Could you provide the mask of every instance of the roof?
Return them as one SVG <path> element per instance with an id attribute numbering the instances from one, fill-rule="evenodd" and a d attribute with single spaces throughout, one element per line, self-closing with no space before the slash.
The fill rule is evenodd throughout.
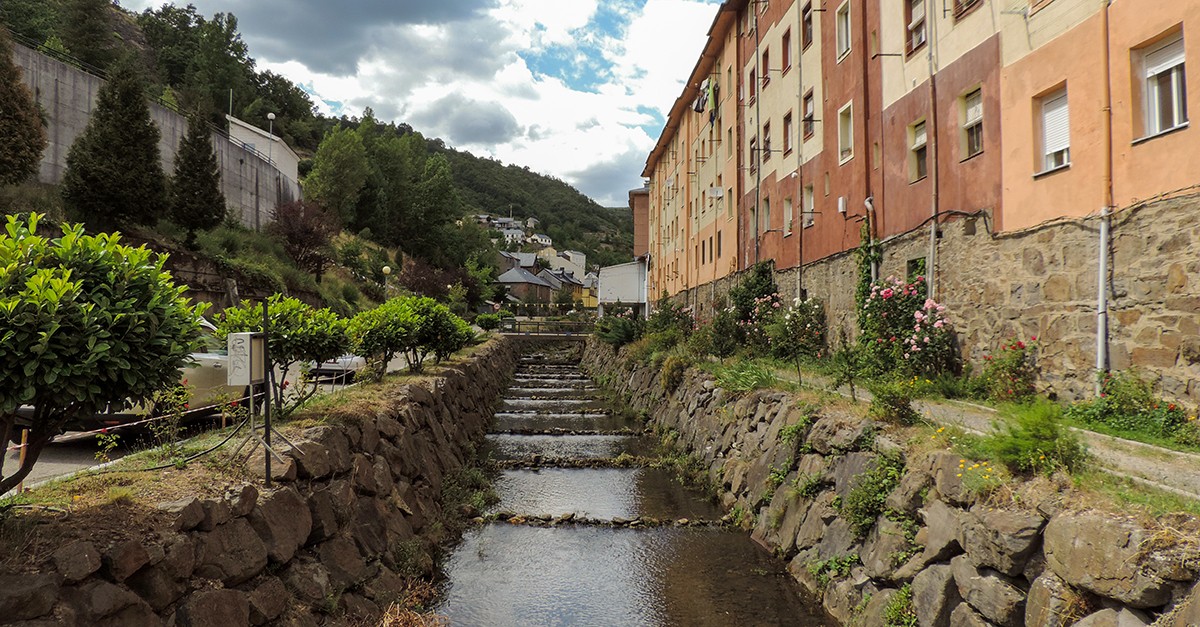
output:
<path id="1" fill-rule="evenodd" d="M 537 276 L 545 278 L 553 284 L 554 282 L 565 283 L 582 286 L 583 282 L 574 276 L 571 272 L 560 269 L 558 270 L 544 269 Z"/>
<path id="2" fill-rule="evenodd" d="M 539 233 L 535 233 L 532 237 L 549 240 L 552 239 L 547 235 Z"/>
<path id="3" fill-rule="evenodd" d="M 519 229 L 502 229 L 502 234 L 506 236 L 513 235 L 518 235 L 524 238 L 525 234 L 524 231 Z"/>
<path id="4" fill-rule="evenodd" d="M 527 283 L 547 287 L 552 287 L 548 282 L 520 267 L 516 267 L 505 272 L 498 277 L 495 282 L 506 284 L 512 284 Z"/>

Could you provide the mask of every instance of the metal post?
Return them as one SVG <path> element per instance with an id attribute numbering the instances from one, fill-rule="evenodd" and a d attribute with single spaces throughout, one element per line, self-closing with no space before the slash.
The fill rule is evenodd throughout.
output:
<path id="1" fill-rule="evenodd" d="M 264 412 L 264 433 L 265 487 L 271 487 L 271 460 L 272 454 L 271 444 L 271 377 L 264 377 L 264 385 L 265 395 L 263 404 Z M 263 334 L 264 338 L 263 345 L 263 359 L 264 367 L 270 370 L 269 351 L 269 333 L 268 329 L 269 311 L 269 299 L 263 298 Z"/>
<path id="2" fill-rule="evenodd" d="M 24 467 L 26 459 L 28 444 L 28 438 L 29 430 L 27 429 L 22 429 L 21 444 L 19 455 L 19 468 Z M 24 490 L 24 482 L 22 481 L 17 485 L 16 494 L 21 494 Z"/>

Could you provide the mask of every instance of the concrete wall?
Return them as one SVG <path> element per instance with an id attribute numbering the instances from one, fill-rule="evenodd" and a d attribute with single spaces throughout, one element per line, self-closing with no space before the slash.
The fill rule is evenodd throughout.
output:
<path id="1" fill-rule="evenodd" d="M 49 144 L 43 155 L 38 177 L 41 183 L 60 184 L 66 167 L 66 158 L 71 146 L 87 125 L 103 80 L 95 76 L 26 47 L 14 44 L 14 61 L 22 71 L 24 80 L 47 115 Z M 220 133 L 213 133 L 213 142 L 221 172 L 222 189 L 229 212 L 251 229 L 273 221 L 273 208 L 301 197 L 299 183 L 284 176 L 267 162 L 266 157 L 250 150 Z M 174 159 L 187 128 L 186 117 L 156 103 L 151 103 L 151 114 L 161 133 L 160 148 L 164 170 L 169 175 L 173 173 Z"/>
<path id="2" fill-rule="evenodd" d="M 1047 393 L 1070 399 L 1090 394 L 1094 380 L 1098 243 L 1099 220 L 1095 216 L 1057 222 L 1018 232 L 996 234 L 991 227 L 990 214 L 943 223 L 934 278 L 937 282 L 938 300 L 948 307 L 965 359 L 979 367 L 984 357 L 1012 336 L 1039 338 L 1040 387 Z M 1200 195 L 1186 195 L 1130 207 L 1114 215 L 1109 282 L 1110 368 L 1118 370 L 1134 367 L 1159 380 L 1166 396 L 1200 402 L 1200 252 Z M 856 310 L 853 296 L 858 274 L 853 251 L 834 255 L 804 267 L 803 289 L 825 303 L 830 337 L 856 337 Z M 928 231 L 922 229 L 884 241 L 881 276 L 904 276 L 908 261 L 929 255 Z M 677 300 L 690 303 L 705 320 L 726 303 L 726 296 L 739 278 L 735 276 L 679 294 Z M 793 268 L 775 275 L 782 295 L 795 296 L 798 276 Z"/>

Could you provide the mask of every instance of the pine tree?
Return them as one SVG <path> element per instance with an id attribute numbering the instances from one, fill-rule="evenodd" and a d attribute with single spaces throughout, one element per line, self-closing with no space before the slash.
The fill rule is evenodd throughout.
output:
<path id="1" fill-rule="evenodd" d="M 105 71 L 114 60 L 117 51 L 114 33 L 112 0 L 66 0 L 62 7 L 61 35 L 67 47 L 75 57 L 86 64 Z"/>
<path id="2" fill-rule="evenodd" d="M 188 230 L 188 243 L 193 243 L 196 230 L 213 228 L 221 223 L 226 214 L 226 204 L 220 188 L 220 173 L 209 130 L 202 116 L 193 115 L 189 117 L 188 131 L 180 145 L 175 162 L 175 169 L 170 194 L 170 207 L 172 220 Z"/>
<path id="3" fill-rule="evenodd" d="M 163 215 L 167 206 L 166 185 L 158 147 L 160 132 L 152 120 L 144 91 L 144 83 L 130 59 L 124 59 L 115 65 L 107 83 L 100 89 L 95 108 L 84 132 L 78 137 L 68 153 L 63 183 L 63 196 L 66 207 L 91 226 L 104 229 L 130 224 L 151 224 Z"/>
<path id="4" fill-rule="evenodd" d="M 21 72 L 12 60 L 11 44 L 4 29 L 0 29 L 0 146 L 5 146 L 0 152 L 0 186 L 20 183 L 34 176 L 37 172 L 42 152 L 48 143 L 38 109 L 32 95 L 21 79 Z"/>

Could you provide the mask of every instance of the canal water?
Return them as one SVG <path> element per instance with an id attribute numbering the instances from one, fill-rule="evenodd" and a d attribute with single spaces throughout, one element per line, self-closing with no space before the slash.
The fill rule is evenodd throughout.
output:
<path id="1" fill-rule="evenodd" d="M 646 467 L 624 468 L 594 460 L 653 456 L 657 447 L 635 422 L 614 413 L 579 367 L 579 349 L 564 347 L 523 356 L 488 437 L 490 455 L 503 468 L 494 484 L 501 501 L 490 510 L 500 518 L 469 530 L 442 566 L 447 581 L 439 611 L 456 626 L 667 626 L 780 625 L 815 627 L 828 624 L 821 611 L 806 605 L 782 562 L 751 541 L 748 534 L 717 526 L 723 512 L 701 495 L 683 486 L 668 471 Z"/>

